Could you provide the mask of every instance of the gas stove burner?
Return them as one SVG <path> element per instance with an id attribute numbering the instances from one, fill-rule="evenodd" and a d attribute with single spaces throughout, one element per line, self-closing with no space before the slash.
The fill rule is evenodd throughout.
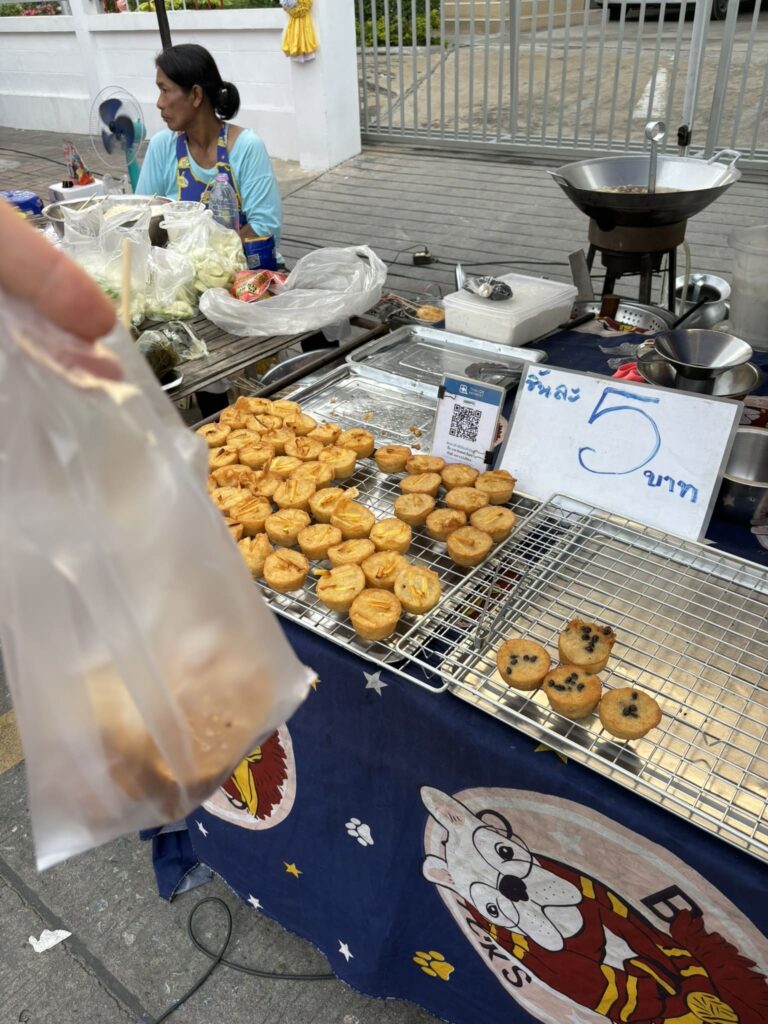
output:
<path id="1" fill-rule="evenodd" d="M 589 226 L 589 250 L 586 262 L 591 270 L 596 252 L 601 253 L 601 262 L 606 271 L 602 294 L 612 294 L 619 279 L 625 276 L 640 276 L 638 300 L 644 304 L 651 304 L 653 274 L 661 272 L 663 260 L 667 258 L 668 309 L 675 311 L 676 265 L 676 249 L 684 241 L 686 221 L 654 227 L 617 227 L 607 231 L 602 229 L 596 220 L 591 220 Z"/>

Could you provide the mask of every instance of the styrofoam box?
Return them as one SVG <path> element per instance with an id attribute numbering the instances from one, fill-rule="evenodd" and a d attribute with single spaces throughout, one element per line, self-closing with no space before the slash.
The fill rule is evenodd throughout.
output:
<path id="1" fill-rule="evenodd" d="M 510 273 L 499 278 L 511 287 L 513 293 L 511 299 L 496 301 L 482 298 L 465 290 L 452 293 L 444 297 L 447 331 L 502 344 L 523 345 L 551 331 L 568 318 L 577 294 L 577 287 L 536 277 Z"/>

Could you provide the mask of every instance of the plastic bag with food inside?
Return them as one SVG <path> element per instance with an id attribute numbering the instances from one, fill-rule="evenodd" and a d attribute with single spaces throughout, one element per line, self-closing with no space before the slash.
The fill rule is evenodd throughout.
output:
<path id="1" fill-rule="evenodd" d="M 24 751 L 38 867 L 44 868 L 124 833 L 178 819 L 209 797 L 244 755 L 290 716 L 306 695 L 312 673 L 299 663 L 258 591 L 220 515 L 205 491 L 206 450 L 202 440 L 186 429 L 125 332 L 119 328 L 105 342 L 123 365 L 123 379 L 113 381 L 88 370 L 101 353 L 40 318 L 32 309 L 0 294 L 0 571 L 0 639 Z"/>

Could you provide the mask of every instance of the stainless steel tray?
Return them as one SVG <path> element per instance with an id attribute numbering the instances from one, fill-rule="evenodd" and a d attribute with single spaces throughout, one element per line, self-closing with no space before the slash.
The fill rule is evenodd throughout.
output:
<path id="1" fill-rule="evenodd" d="M 443 330 L 418 326 L 404 326 L 348 355 L 346 360 L 354 373 L 372 380 L 393 384 L 399 388 L 436 397 L 439 386 L 445 373 L 496 383 L 493 368 L 508 377 L 512 383 L 519 379 L 523 362 L 541 362 L 546 360 L 546 354 L 541 350 L 510 347 L 447 332 Z"/>
<path id="2" fill-rule="evenodd" d="M 397 651 L 413 663 L 439 673 L 456 695 L 758 858 L 768 860 L 768 569 L 558 497 L 533 512 L 492 556 L 464 578 L 434 611 L 420 618 L 397 643 Z M 496 671 L 495 652 L 503 638 L 518 636 L 536 639 L 557 659 L 557 636 L 569 619 L 578 615 L 614 626 L 619 637 L 611 661 L 601 677 L 606 688 L 636 685 L 657 697 L 663 713 L 661 725 L 636 742 L 617 741 L 602 730 L 598 716 L 574 723 L 551 711 L 542 692 L 525 693 L 508 689 Z"/>

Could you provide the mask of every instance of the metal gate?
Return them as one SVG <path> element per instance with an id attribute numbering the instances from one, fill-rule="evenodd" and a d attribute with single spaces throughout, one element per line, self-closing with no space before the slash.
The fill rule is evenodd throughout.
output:
<path id="1" fill-rule="evenodd" d="M 740 149 L 749 163 L 768 167 L 768 0 L 685 0 L 681 3 L 641 0 L 523 0 L 357 0 L 361 115 L 363 138 L 462 148 L 491 147 L 524 156 L 547 155 L 558 158 L 643 148 L 643 127 L 648 120 L 663 119 L 671 129 L 666 145 L 676 146 L 678 125 L 693 125 L 693 148 L 711 153 L 719 146 Z"/>

